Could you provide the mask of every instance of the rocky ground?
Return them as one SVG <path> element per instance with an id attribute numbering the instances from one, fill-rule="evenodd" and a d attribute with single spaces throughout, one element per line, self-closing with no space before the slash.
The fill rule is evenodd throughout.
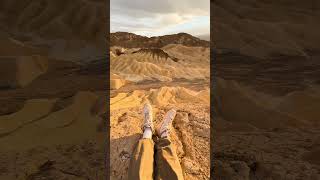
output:
<path id="1" fill-rule="evenodd" d="M 0 41 L 2 55 L 0 59 L 2 78 L 0 82 L 0 121 L 2 125 L 0 129 L 0 161 L 3 166 L 0 167 L 0 179 L 103 179 L 106 175 L 106 154 L 110 152 L 106 148 L 106 126 L 107 112 L 105 96 L 109 82 L 106 78 L 107 66 L 106 54 L 99 51 L 99 47 L 95 48 L 90 42 L 81 40 L 47 38 L 36 34 L 9 33 L 4 29 Z M 126 170 L 133 147 L 140 135 L 141 109 L 144 100 L 149 99 L 155 107 L 157 124 L 168 109 L 168 105 L 176 107 L 178 112 L 173 131 L 173 141 L 187 179 L 208 179 L 210 170 L 209 161 L 209 111 L 209 73 L 208 66 L 200 63 L 209 63 L 209 48 L 193 48 L 195 54 L 187 54 L 191 47 L 169 45 L 162 50 L 149 50 L 145 49 L 139 52 L 130 51 L 136 59 L 131 65 L 127 53 L 111 60 L 112 69 L 111 76 L 111 125 L 110 150 L 111 174 L 113 179 L 126 179 Z M 193 56 L 203 52 L 203 56 L 196 56 L 199 66 L 192 66 Z M 120 69 L 125 61 L 129 68 Z M 183 70 L 178 67 L 183 65 L 187 68 Z M 57 48 L 63 45 L 67 48 Z M 148 68 L 144 71 L 146 64 Z M 79 43 L 76 47 L 75 42 Z"/>
<path id="2" fill-rule="evenodd" d="M 213 130 L 211 136 L 213 140 L 212 146 L 213 154 L 212 158 L 213 166 L 211 176 L 221 179 L 319 179 L 319 158 L 318 154 L 319 148 L 319 126 L 318 119 L 319 115 L 317 108 L 319 105 L 319 88 L 308 89 L 303 91 L 295 91 L 288 95 L 284 96 L 273 96 L 269 94 L 260 93 L 234 81 L 226 81 L 218 78 L 216 93 L 214 96 L 216 106 L 213 116 Z"/>
<path id="3" fill-rule="evenodd" d="M 110 143 L 111 149 L 110 153 L 111 157 L 111 179 L 129 179 L 127 175 L 130 159 L 135 145 L 142 136 L 141 127 L 141 123 L 143 122 L 142 109 L 144 102 L 148 101 L 152 104 L 155 114 L 155 124 L 157 125 L 161 122 L 164 115 L 170 108 L 177 108 L 177 115 L 173 124 L 172 138 L 174 146 L 182 166 L 184 175 L 186 179 L 209 179 L 210 175 L 210 123 L 209 58 L 209 49 L 204 47 L 191 47 L 170 44 L 161 48 L 151 49 L 129 49 L 118 47 L 111 48 L 111 87 L 110 115 L 111 131 Z"/>
<path id="4" fill-rule="evenodd" d="M 107 150 L 105 146 L 105 135 L 106 131 L 105 122 L 106 103 L 105 96 L 108 81 L 105 74 L 107 66 L 97 67 L 95 61 L 101 61 L 107 65 L 105 53 L 106 46 L 105 35 L 106 31 L 105 26 L 107 19 L 104 12 L 106 7 L 102 1 L 76 1 L 72 2 L 58 1 L 0 1 L 0 12 L 0 119 L 0 179 L 104 179 L 106 175 L 105 161 Z M 95 14 L 89 17 L 88 14 Z"/>
<path id="5" fill-rule="evenodd" d="M 106 173 L 105 160 L 107 151 L 105 147 L 105 135 L 106 131 L 105 122 L 105 96 L 107 80 L 105 74 L 97 73 L 88 75 L 88 71 L 87 66 L 80 65 L 69 61 L 49 59 L 47 65 L 47 70 L 43 73 L 37 76 L 29 83 L 22 87 L 12 87 L 5 83 L 0 93 L 1 100 L 0 119 L 1 124 L 0 133 L 0 142 L 1 146 L 0 155 L 1 166 L 0 175 L 0 179 L 104 179 Z M 13 77 L 18 77 L 13 74 L 18 73 L 13 69 L 8 68 L 7 73 Z M 25 65 L 20 67 L 30 73 L 30 68 L 24 69 Z"/>
<path id="6" fill-rule="evenodd" d="M 213 10 L 211 21 L 211 41 L 214 46 L 212 53 L 214 60 L 214 70 L 212 74 L 215 82 L 212 97 L 215 104 L 212 121 L 213 133 L 211 134 L 213 155 L 211 160 L 212 164 L 211 176 L 217 179 L 319 179 L 320 168 L 319 163 L 319 120 L 320 115 L 317 110 L 319 106 L 319 37 L 316 32 L 319 28 L 316 22 L 319 16 L 319 3 L 312 1 L 263 1 L 243 0 L 239 1 L 229 0 L 222 1 L 216 0 L 210 5 Z"/>
<path id="7" fill-rule="evenodd" d="M 111 84 L 111 152 L 111 178 L 116 179 L 127 179 L 126 172 L 133 147 L 141 135 L 140 128 L 142 103 L 147 100 L 151 101 L 155 108 L 157 125 L 168 108 L 175 106 L 178 111 L 173 127 L 172 139 L 184 172 L 186 179 L 206 179 L 210 176 L 219 179 L 320 179 L 319 106 L 319 40 L 317 24 L 319 3 L 311 0 L 306 1 L 254 1 L 250 0 L 236 1 L 231 0 L 217 1 L 212 3 L 214 11 L 211 37 L 215 55 L 212 82 L 211 97 L 214 110 L 210 114 L 209 89 L 209 54 L 208 43 L 183 34 L 173 37 L 177 43 L 189 39 L 191 43 L 182 45 L 169 45 L 174 42 L 167 42 L 168 36 L 162 39 L 166 44 L 159 43 L 159 38 L 153 38 L 151 44 L 158 49 L 138 51 L 132 37 L 127 34 L 123 35 L 126 41 L 119 45 L 136 47 L 112 52 Z M 105 45 L 105 8 L 100 1 L 77 1 L 73 2 L 55 1 L 19 1 L 5 0 L 0 2 L 0 65 L 0 179 L 103 179 L 105 175 L 105 157 L 108 152 L 105 148 L 106 118 L 106 105 L 105 92 L 108 91 L 104 55 Z M 130 54 L 134 54 L 135 61 L 128 61 Z M 203 48 L 194 48 L 189 46 L 203 44 Z M 121 33 L 112 37 L 115 42 Z M 209 141 L 213 152 L 210 156 Z M 144 42 L 143 46 L 151 45 Z M 91 13 L 97 16 L 87 16 Z"/>
<path id="8" fill-rule="evenodd" d="M 209 114 L 210 110 L 208 105 L 203 103 L 196 105 L 193 103 L 180 103 L 172 105 L 177 109 L 178 112 L 173 125 L 172 137 L 173 143 L 185 174 L 186 179 L 208 179 L 210 166 L 209 160 L 210 150 L 209 152 L 210 135 Z M 141 137 L 141 129 L 142 117 L 141 113 L 142 109 L 142 102 L 133 107 L 111 110 L 111 142 L 111 175 L 112 179 L 128 179 L 127 175 L 129 162 L 134 146 Z M 169 107 L 154 106 L 156 115 L 155 116 L 156 126 L 160 123 L 164 115 L 169 109 Z M 191 110 L 190 106 L 193 107 Z"/>

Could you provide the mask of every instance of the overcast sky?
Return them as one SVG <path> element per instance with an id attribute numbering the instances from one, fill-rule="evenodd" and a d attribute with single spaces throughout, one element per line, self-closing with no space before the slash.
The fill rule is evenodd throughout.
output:
<path id="1" fill-rule="evenodd" d="M 111 32 L 124 31 L 146 36 L 157 36 L 182 32 L 186 32 L 195 36 L 204 35 L 210 35 L 210 0 L 111 0 Z"/>

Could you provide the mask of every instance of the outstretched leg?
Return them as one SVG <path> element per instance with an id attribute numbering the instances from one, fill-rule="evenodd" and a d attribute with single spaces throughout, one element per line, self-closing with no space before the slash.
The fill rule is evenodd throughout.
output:
<path id="1" fill-rule="evenodd" d="M 152 180 L 153 178 L 154 159 L 154 143 L 152 139 L 143 138 L 141 139 L 140 139 L 134 151 L 130 161 L 128 179 L 137 180 Z"/>
<path id="2" fill-rule="evenodd" d="M 181 166 L 175 151 L 174 150 L 172 146 L 171 142 L 169 138 L 170 128 L 172 122 L 176 114 L 176 110 L 170 110 L 165 116 L 163 121 L 162 123 L 157 130 L 157 132 L 160 138 L 159 139 L 156 145 L 156 179 L 163 180 L 183 180 L 183 174 Z"/>
<path id="3" fill-rule="evenodd" d="M 144 107 L 143 111 L 144 117 L 144 122 L 142 126 L 143 132 L 143 138 L 139 140 L 139 141 L 132 155 L 130 162 L 128 175 L 128 179 L 137 180 L 152 180 L 153 178 L 154 160 L 154 143 L 152 139 L 152 135 L 154 131 L 152 117 L 152 108 L 150 104 L 146 104 Z"/>

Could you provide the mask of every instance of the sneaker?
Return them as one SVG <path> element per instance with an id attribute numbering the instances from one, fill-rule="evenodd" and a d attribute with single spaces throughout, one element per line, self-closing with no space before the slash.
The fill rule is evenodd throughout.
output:
<path id="1" fill-rule="evenodd" d="M 146 103 L 143 108 L 143 113 L 144 121 L 141 128 L 142 128 L 143 133 L 144 131 L 144 129 L 148 127 L 151 128 L 152 132 L 154 132 L 153 117 L 152 106 L 148 103 Z"/>
<path id="2" fill-rule="evenodd" d="M 176 110 L 172 109 L 168 111 L 165 116 L 162 122 L 158 128 L 157 127 L 157 132 L 158 136 L 162 138 L 167 137 L 169 136 L 172 122 L 174 119 L 176 115 Z"/>

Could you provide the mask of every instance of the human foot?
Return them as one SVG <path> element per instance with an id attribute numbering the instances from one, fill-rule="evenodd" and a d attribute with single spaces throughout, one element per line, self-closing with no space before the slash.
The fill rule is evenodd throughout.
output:
<path id="1" fill-rule="evenodd" d="M 142 125 L 143 134 L 143 138 L 152 138 L 152 135 L 154 131 L 153 118 L 152 106 L 148 103 L 147 102 L 144 106 L 143 111 L 144 121 Z"/>
<path id="2" fill-rule="evenodd" d="M 169 135 L 171 127 L 172 122 L 174 119 L 176 115 L 176 110 L 172 109 L 168 111 L 164 117 L 164 118 L 162 122 L 158 128 L 157 127 L 157 132 L 158 136 L 162 138 L 169 137 Z"/>

